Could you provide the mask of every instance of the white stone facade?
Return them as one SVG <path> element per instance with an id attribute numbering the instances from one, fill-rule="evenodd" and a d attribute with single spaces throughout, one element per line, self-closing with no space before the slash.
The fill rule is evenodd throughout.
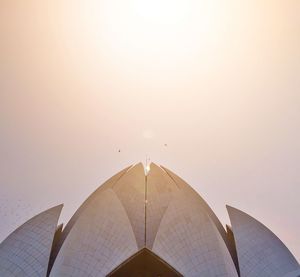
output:
<path id="1" fill-rule="evenodd" d="M 60 205 L 43 212 L 26 222 L 7 237 L 0 245 L 0 277 L 46 277 L 51 249 L 54 236 L 57 227 L 58 219 L 63 205 Z"/>
<path id="2" fill-rule="evenodd" d="M 241 211 L 232 207 L 227 206 L 228 211 L 231 222 L 235 240 L 241 277 L 284 277 L 300 268 L 298 263 L 291 253 L 278 237 L 272 233 L 269 229 L 252 217 Z"/>
<path id="3" fill-rule="evenodd" d="M 141 163 L 125 169 L 111 178 L 96 190 L 80 207 L 63 230 L 61 234 L 57 232 L 53 241 L 61 206 L 56 207 L 44 212 L 25 223 L 0 244 L 0 277 L 24 276 L 41 277 L 47 276 L 52 277 L 102 277 L 118 271 L 121 266 L 145 248 L 150 252 L 173 272 L 165 276 L 213 277 L 300 277 L 300 268 L 297 261 L 279 239 L 262 224 L 239 210 L 228 207 L 233 233 L 228 233 L 207 203 L 183 180 L 168 169 L 152 164 L 147 176 Z M 129 273 L 128 277 L 139 276 Z M 49 264 L 50 251 L 51 259 Z"/>

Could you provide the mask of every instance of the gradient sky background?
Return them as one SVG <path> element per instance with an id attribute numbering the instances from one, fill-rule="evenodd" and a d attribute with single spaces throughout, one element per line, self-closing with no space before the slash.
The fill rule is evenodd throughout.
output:
<path id="1" fill-rule="evenodd" d="M 0 0 L 0 241 L 23 222 L 43 210 L 60 203 L 65 203 L 61 221 L 66 222 L 88 195 L 109 177 L 130 164 L 145 160 L 146 154 L 155 162 L 172 170 L 194 187 L 207 201 L 225 225 L 229 221 L 224 204 L 230 204 L 248 213 L 264 223 L 282 239 L 300 261 L 300 201 L 300 0 L 226 0 L 171 1 L 121 0 L 26 0 Z"/>

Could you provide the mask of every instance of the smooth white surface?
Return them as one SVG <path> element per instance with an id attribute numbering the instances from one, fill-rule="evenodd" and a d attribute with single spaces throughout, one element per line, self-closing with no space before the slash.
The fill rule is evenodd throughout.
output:
<path id="1" fill-rule="evenodd" d="M 95 198 L 83 212 L 74 225 L 64 243 L 56 259 L 50 275 L 51 277 L 98 276 L 105 276 L 121 263 L 139 250 L 137 244 L 133 230 L 126 212 L 118 197 L 112 189 L 109 188 L 98 194 Z"/>
<path id="2" fill-rule="evenodd" d="M 63 205 L 59 205 L 43 212 L 27 221 L 5 239 L 0 245 L 0 277 L 46 277 L 50 253 L 54 235 L 56 230 L 58 219 Z"/>
<path id="3" fill-rule="evenodd" d="M 152 250 L 182 274 L 189 277 L 200 277 L 198 276 L 213 277 L 217 276 L 224 277 L 238 277 L 237 273 L 231 257 L 221 236 L 214 224 L 207 214 L 201 203 L 194 194 L 182 190 L 177 192 L 168 207 L 160 224 Z"/>
<path id="4" fill-rule="evenodd" d="M 269 229 L 252 217 L 245 213 L 237 209 L 228 206 L 227 207 L 231 222 L 237 249 L 241 277 L 282 277 L 286 274 L 294 271 L 300 268 L 298 263 L 294 257 L 287 248 L 276 235 L 272 233 Z"/>

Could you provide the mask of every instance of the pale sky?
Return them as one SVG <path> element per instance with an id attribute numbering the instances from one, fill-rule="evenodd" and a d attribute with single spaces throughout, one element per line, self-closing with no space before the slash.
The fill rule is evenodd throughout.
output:
<path id="1" fill-rule="evenodd" d="M 270 228 L 300 260 L 300 61 L 300 0 L 294 0 L 197 0 L 155 0 L 151 1 L 141 0 L 0 0 L 0 241 L 21 224 L 36 214 L 54 205 L 65 203 L 60 222 L 66 222 L 88 195 L 107 179 L 128 165 L 145 161 L 147 154 L 154 163 L 163 165 L 182 177 L 206 199 L 224 225 L 230 223 L 224 205 L 229 204 L 250 214 Z"/>

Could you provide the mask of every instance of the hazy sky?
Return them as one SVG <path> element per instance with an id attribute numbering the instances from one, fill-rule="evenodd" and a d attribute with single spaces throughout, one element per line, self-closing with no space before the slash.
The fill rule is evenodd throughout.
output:
<path id="1" fill-rule="evenodd" d="M 147 0 L 0 0 L 0 241 L 23 222 L 37 213 L 57 204 L 65 203 L 61 221 L 66 222 L 88 195 L 109 177 L 130 164 L 145 160 L 146 154 L 155 162 L 172 170 L 194 187 L 207 201 L 224 224 L 229 223 L 225 205 L 232 205 L 252 215 L 274 231 L 300 260 L 300 72 L 300 0 L 202 0 L 195 1 Z"/>

